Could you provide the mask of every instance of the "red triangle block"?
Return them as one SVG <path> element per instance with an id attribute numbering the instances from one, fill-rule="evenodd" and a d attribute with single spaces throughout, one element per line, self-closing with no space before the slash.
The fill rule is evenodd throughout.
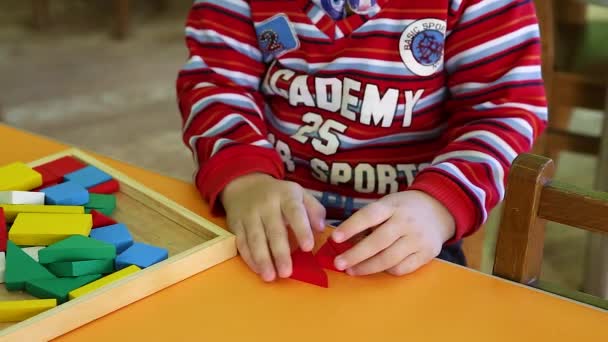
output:
<path id="1" fill-rule="evenodd" d="M 293 271 L 290 278 L 322 287 L 327 288 L 328 286 L 328 279 L 327 275 L 317 262 L 314 256 L 311 252 L 302 252 L 299 248 L 291 254 L 292 259 Z"/>
<path id="2" fill-rule="evenodd" d="M 92 228 L 96 228 L 108 226 L 116 224 L 118 222 L 96 210 L 91 210 L 90 214 L 92 215 L 93 224 Z"/>
<path id="3" fill-rule="evenodd" d="M 324 245 L 320 247 L 315 256 L 318 263 L 324 268 L 339 272 L 343 272 L 335 268 L 334 261 L 337 256 L 345 252 L 354 246 L 354 244 L 348 241 L 340 243 L 336 243 L 331 237 L 327 239 Z"/>
<path id="4" fill-rule="evenodd" d="M 73 172 L 83 168 L 88 165 L 79 160 L 75 158 L 70 156 L 66 156 L 42 165 L 38 166 L 38 168 L 41 168 L 50 173 L 60 177 L 63 177 L 65 174 Z"/>
<path id="5" fill-rule="evenodd" d="M 100 194 L 112 194 L 117 193 L 120 189 L 120 185 L 118 181 L 114 179 L 98 185 L 90 188 L 87 190 L 91 193 Z"/>
<path id="6" fill-rule="evenodd" d="M 6 222 L 3 208 L 1 206 L 0 208 L 0 252 L 6 252 L 8 236 L 8 234 Z"/>

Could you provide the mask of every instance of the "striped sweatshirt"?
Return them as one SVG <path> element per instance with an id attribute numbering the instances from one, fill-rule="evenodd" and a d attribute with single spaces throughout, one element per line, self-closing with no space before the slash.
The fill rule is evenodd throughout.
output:
<path id="1" fill-rule="evenodd" d="M 488 213 L 504 197 L 507 172 L 518 154 L 529 150 L 546 125 L 547 113 L 541 70 L 539 29 L 532 0 L 377 0 L 369 12 L 334 20 L 312 0 L 197 0 L 192 6 L 185 29 L 189 58 L 178 74 L 177 91 L 182 118 L 184 143 L 192 150 L 196 164 L 195 183 L 212 207 L 219 210 L 218 195 L 229 182 L 242 175 L 257 172 L 296 182 L 313 194 L 327 209 L 328 221 L 344 219 L 360 208 L 387 194 L 407 190 L 423 191 L 440 201 L 452 214 L 456 223 L 454 242 L 472 233 L 486 220 Z"/>

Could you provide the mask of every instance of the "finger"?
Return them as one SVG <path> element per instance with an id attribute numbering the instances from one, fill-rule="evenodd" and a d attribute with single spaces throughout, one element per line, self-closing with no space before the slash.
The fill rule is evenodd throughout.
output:
<path id="1" fill-rule="evenodd" d="M 427 257 L 423 254 L 419 252 L 415 253 L 411 254 L 402 261 L 397 265 L 388 269 L 387 272 L 395 276 L 400 276 L 412 273 L 429 262 L 433 258 Z"/>
<path id="2" fill-rule="evenodd" d="M 246 233 L 247 242 L 253 259 L 261 276 L 264 281 L 273 281 L 276 276 L 269 250 L 267 240 L 261 219 L 256 215 L 248 218 L 244 223 L 244 229 Z"/>
<path id="3" fill-rule="evenodd" d="M 242 226 L 243 225 L 239 223 L 232 226 L 232 231 L 236 236 L 236 240 L 237 248 L 242 258 L 251 270 L 259 274 L 258 268 L 254 261 L 249 248 L 247 241 L 246 234 Z"/>
<path id="4" fill-rule="evenodd" d="M 399 240 L 402 234 L 400 227 L 401 224 L 393 220 L 389 220 L 371 233 L 370 235 L 364 238 L 347 251 L 340 255 L 335 260 L 335 266 L 340 270 L 344 270 L 353 267 L 362 262 L 373 257 L 386 249 Z M 395 264 L 403 259 L 395 260 Z"/>
<path id="5" fill-rule="evenodd" d="M 271 215 L 263 216 L 262 219 L 265 229 L 267 238 L 278 273 L 281 278 L 286 278 L 290 276 L 292 272 L 292 266 L 290 248 L 288 240 L 287 228 L 281 216 L 281 213 L 277 211 Z"/>
<path id="6" fill-rule="evenodd" d="M 325 223 L 326 211 L 325 207 L 313 196 L 306 192 L 305 191 L 303 198 L 303 202 L 307 212 L 308 217 L 313 229 L 320 232 L 324 231 L 325 227 Z"/>
<path id="7" fill-rule="evenodd" d="M 302 200 L 291 199 L 283 202 L 281 205 L 281 210 L 287 222 L 290 226 L 295 235 L 301 249 L 306 252 L 311 251 L 314 246 L 314 239 L 307 213 Z"/>
<path id="8" fill-rule="evenodd" d="M 346 220 L 332 233 L 332 238 L 339 243 L 349 239 L 353 236 L 366 230 L 367 229 L 380 225 L 391 217 L 393 213 L 393 207 L 377 202 L 375 202 L 361 209 Z"/>
<path id="9" fill-rule="evenodd" d="M 417 244 L 413 243 L 412 240 L 406 237 L 401 237 L 389 247 L 371 258 L 364 261 L 347 270 L 348 275 L 367 275 L 382 272 L 398 265 L 409 256 L 417 252 Z"/>

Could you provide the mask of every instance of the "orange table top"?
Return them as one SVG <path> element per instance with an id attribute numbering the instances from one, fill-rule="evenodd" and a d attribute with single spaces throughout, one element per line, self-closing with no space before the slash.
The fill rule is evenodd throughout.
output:
<path id="1" fill-rule="evenodd" d="M 163 340 L 168 341 L 195 340 L 218 341 L 230 340 L 249 341 L 313 341 L 318 340 L 349 341 L 392 340 L 429 341 L 461 340 L 472 341 L 608 341 L 608 312 L 591 308 L 487 275 L 436 260 L 413 275 L 397 278 L 385 274 L 358 278 L 329 271 L 330 289 L 325 289 L 291 280 L 284 280 L 271 284 L 264 283 L 249 271 L 239 258 L 234 258 L 60 337 L 57 341 L 111 341 L 116 340 L 149 341 Z M 203 216 L 209 217 L 209 212 L 192 185 L 104 158 L 100 159 Z M 68 146 L 0 125 L 0 146 L 11 146 L 0 153 L 0 165 L 19 160 L 28 162 L 59 151 Z M 222 218 L 211 218 L 215 223 L 223 224 Z"/>

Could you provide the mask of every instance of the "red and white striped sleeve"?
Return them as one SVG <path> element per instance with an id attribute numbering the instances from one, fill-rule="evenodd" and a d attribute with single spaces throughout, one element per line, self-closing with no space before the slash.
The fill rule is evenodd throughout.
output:
<path id="1" fill-rule="evenodd" d="M 265 68 L 257 42 L 248 1 L 236 0 L 213 1 L 209 0 L 197 0 L 191 8 L 186 25 L 186 41 L 189 52 L 189 59 L 178 75 L 177 88 L 179 106 L 182 117 L 184 143 L 192 150 L 198 169 L 195 175 L 195 181 L 204 198 L 215 208 L 216 198 L 227 183 L 242 175 L 255 172 L 266 173 L 278 178 L 284 177 L 283 163 L 271 144 L 266 138 L 267 134 L 263 116 L 264 103 L 259 88 Z"/>
<path id="2" fill-rule="evenodd" d="M 541 71 L 541 48 L 539 30 L 533 2 L 529 0 L 452 0 L 450 12 L 453 20 L 446 42 L 445 65 L 449 77 L 448 84 L 450 95 L 445 107 L 448 114 L 448 129 L 444 137 L 447 146 L 438 153 L 431 166 L 418 173 L 410 189 L 424 191 L 442 202 L 454 216 L 457 228 L 452 242 L 471 234 L 485 222 L 489 211 L 503 199 L 508 171 L 515 157 L 519 154 L 530 150 L 535 140 L 543 131 L 547 121 L 547 107 Z"/>

